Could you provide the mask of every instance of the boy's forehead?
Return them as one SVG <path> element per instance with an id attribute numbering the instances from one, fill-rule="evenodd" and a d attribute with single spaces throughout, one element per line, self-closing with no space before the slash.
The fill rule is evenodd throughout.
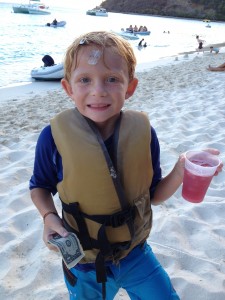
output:
<path id="1" fill-rule="evenodd" d="M 118 72 L 122 74 L 122 73 L 129 77 L 129 75 L 128 66 L 126 60 L 116 51 L 110 47 L 108 47 L 104 48 L 104 50 L 96 45 L 89 45 L 80 48 L 74 61 L 72 68 L 73 72 L 87 72 L 100 65 L 101 67 L 103 66 L 107 69 L 112 71 L 113 72 Z"/>
<path id="2" fill-rule="evenodd" d="M 111 60 L 116 59 L 121 65 L 121 61 L 124 60 L 120 54 L 113 47 L 109 47 L 103 48 L 101 46 L 93 44 L 94 45 L 83 46 L 85 47 L 80 47 L 80 48 L 77 54 L 77 61 L 79 66 L 79 63 L 84 62 L 88 63 L 90 65 L 96 65 L 101 59 L 106 63 L 110 61 Z"/>

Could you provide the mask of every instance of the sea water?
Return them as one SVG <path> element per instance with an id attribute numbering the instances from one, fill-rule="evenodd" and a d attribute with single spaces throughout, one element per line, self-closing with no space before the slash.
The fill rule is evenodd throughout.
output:
<path id="1" fill-rule="evenodd" d="M 138 64 L 144 64 L 152 61 L 156 61 L 162 58 L 175 56 L 184 52 L 195 51 L 198 45 L 195 38 L 197 34 L 202 39 L 206 40 L 206 44 L 220 43 L 224 41 L 223 36 L 225 28 L 225 23 L 221 22 L 211 22 L 211 28 L 207 28 L 205 23 L 200 20 L 191 20 L 176 18 L 169 18 L 141 15 L 114 13 L 109 12 L 108 17 L 98 17 L 86 15 L 87 2 L 84 8 L 82 5 L 70 7 L 65 6 L 63 7 L 54 6 L 54 1 L 50 7 L 51 15 L 40 15 L 14 14 L 12 8 L 12 4 L 0 2 L 0 87 L 15 85 L 26 82 L 34 81 L 30 76 L 31 69 L 43 66 L 42 57 L 47 54 L 51 55 L 56 63 L 62 62 L 66 49 L 73 40 L 77 36 L 88 31 L 97 30 L 109 30 L 117 32 L 131 25 L 145 25 L 151 32 L 150 36 L 143 37 L 147 44 L 146 48 L 138 49 L 138 41 L 130 41 L 136 54 Z M 47 27 L 45 23 L 50 23 L 55 18 L 59 21 L 66 21 L 66 26 L 57 28 Z"/>

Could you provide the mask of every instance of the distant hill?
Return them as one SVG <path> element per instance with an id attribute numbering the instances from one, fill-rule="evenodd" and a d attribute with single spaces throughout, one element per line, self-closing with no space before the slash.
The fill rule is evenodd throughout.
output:
<path id="1" fill-rule="evenodd" d="M 225 0 L 162 0 L 106 0 L 102 2 L 101 6 L 105 8 L 111 12 L 130 13 L 143 14 L 156 15 L 189 18 L 205 19 L 225 21 Z"/>

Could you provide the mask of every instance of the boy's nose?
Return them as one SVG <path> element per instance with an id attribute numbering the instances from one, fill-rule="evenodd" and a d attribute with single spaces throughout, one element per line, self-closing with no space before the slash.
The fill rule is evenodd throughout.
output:
<path id="1" fill-rule="evenodd" d="M 92 93 L 93 96 L 99 96 L 103 97 L 107 95 L 107 94 L 104 83 L 97 81 L 99 82 L 95 82 L 93 86 Z"/>

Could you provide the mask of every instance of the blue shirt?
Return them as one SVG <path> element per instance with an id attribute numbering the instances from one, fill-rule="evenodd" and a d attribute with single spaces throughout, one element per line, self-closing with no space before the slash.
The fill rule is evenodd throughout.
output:
<path id="1" fill-rule="evenodd" d="M 63 177 L 63 170 L 62 159 L 56 147 L 52 134 L 50 125 L 49 125 L 43 129 L 38 139 L 36 147 L 33 174 L 30 180 L 29 189 L 39 188 L 43 188 L 49 190 L 53 195 L 57 193 L 56 187 L 58 182 L 62 181 Z M 160 149 L 158 139 L 155 130 L 151 126 L 151 150 L 152 160 L 153 174 L 153 178 L 150 189 L 150 194 L 152 199 L 156 187 L 158 183 L 161 179 L 160 156 Z M 108 152 L 110 153 L 113 151 L 110 151 L 112 143 L 112 136 L 105 141 Z"/>

